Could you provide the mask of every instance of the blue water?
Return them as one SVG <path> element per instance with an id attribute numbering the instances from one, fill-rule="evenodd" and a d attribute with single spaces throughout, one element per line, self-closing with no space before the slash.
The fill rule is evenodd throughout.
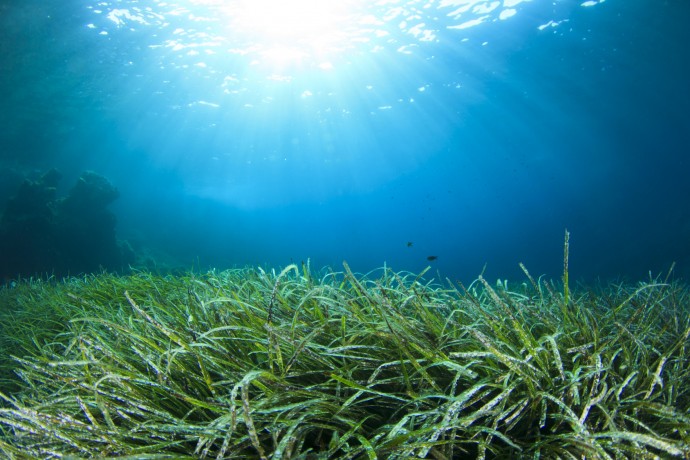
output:
<path id="1" fill-rule="evenodd" d="M 65 194 L 83 172 L 91 169 L 109 180 L 121 194 L 109 207 L 117 219 L 117 239 L 127 240 L 145 263 L 194 268 L 258 265 L 276 267 L 308 260 L 313 268 L 330 266 L 339 271 L 345 259 L 355 271 L 365 272 L 383 266 L 417 272 L 431 264 L 433 275 L 468 281 L 483 271 L 487 278 L 524 279 L 517 264 L 523 262 L 533 273 L 558 279 L 562 273 L 564 230 L 570 231 L 570 279 L 643 279 L 665 273 L 674 261 L 676 277 L 690 276 L 690 53 L 689 2 L 684 0 L 494 1 L 460 0 L 333 2 L 337 16 L 316 24 L 299 23 L 309 11 L 271 13 L 271 1 L 255 1 L 263 7 L 247 17 L 239 1 L 103 1 L 26 0 L 0 4 L 0 124 L 0 210 L 25 178 L 35 179 L 53 167 L 63 174 L 58 194 Z"/>

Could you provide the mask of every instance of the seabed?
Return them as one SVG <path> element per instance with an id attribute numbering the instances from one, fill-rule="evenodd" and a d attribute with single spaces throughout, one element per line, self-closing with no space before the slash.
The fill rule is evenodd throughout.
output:
<path id="1" fill-rule="evenodd" d="M 662 279 L 590 289 L 549 282 L 525 274 L 525 282 L 491 284 L 481 277 L 467 287 L 448 280 L 425 280 L 425 276 L 383 269 L 364 275 L 353 274 L 346 263 L 341 271 L 314 272 L 307 266 L 291 265 L 280 271 L 251 268 L 165 276 L 142 272 L 126 275 L 101 274 L 56 281 L 27 280 L 0 290 L 0 453 L 11 459 L 43 458 L 394 459 L 530 458 L 601 459 L 690 457 L 690 291 L 686 285 Z"/>

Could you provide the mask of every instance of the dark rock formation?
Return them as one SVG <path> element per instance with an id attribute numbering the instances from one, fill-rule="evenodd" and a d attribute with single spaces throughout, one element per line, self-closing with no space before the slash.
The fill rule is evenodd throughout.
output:
<path id="1" fill-rule="evenodd" d="M 131 251 L 124 251 L 118 244 L 115 233 L 116 217 L 106 207 L 119 196 L 117 189 L 105 178 L 93 172 L 87 172 L 82 175 L 66 197 L 56 198 L 56 191 L 61 175 L 55 170 L 51 170 L 35 181 L 25 180 L 14 195 L 7 203 L 0 222 L 0 276 L 5 279 L 21 276 L 43 275 L 48 274 L 59 276 L 102 270 L 119 270 L 127 266 L 132 256 Z"/>

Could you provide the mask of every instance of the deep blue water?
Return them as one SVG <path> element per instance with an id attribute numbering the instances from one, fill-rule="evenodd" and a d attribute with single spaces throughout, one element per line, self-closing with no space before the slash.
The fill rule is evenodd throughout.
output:
<path id="1" fill-rule="evenodd" d="M 338 9 L 336 21 L 310 35 L 305 24 L 282 24 L 276 34 L 241 24 L 236 1 L 76 0 L 22 0 L 0 4 L 0 210 L 26 178 L 35 180 L 52 167 L 63 173 L 57 195 L 66 194 L 82 172 L 91 169 L 109 180 L 121 194 L 109 207 L 117 219 L 117 239 L 128 240 L 139 256 L 160 264 L 196 268 L 259 265 L 277 267 L 309 259 L 313 268 L 331 266 L 338 271 L 345 259 L 355 271 L 365 272 L 383 266 L 417 272 L 430 265 L 442 276 L 466 281 L 485 271 L 486 278 L 524 279 L 517 264 L 523 262 L 533 273 L 558 279 L 562 273 L 564 231 L 570 231 L 570 279 L 641 279 L 667 272 L 674 260 L 676 277 L 690 276 L 690 27 L 690 3 L 685 0 L 528 1 L 365 1 L 351 18 Z M 336 31 L 337 45 L 317 34 Z M 270 17 L 270 2 L 264 1 L 259 16 Z M 307 34 L 293 37 L 291 27 Z"/>

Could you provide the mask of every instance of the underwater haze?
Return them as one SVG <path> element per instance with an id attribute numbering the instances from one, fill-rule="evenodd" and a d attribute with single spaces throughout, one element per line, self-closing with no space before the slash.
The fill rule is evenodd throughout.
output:
<path id="1" fill-rule="evenodd" d="M 3 0 L 0 6 L 0 198 L 3 280 L 38 274 L 66 275 L 99 270 L 221 268 L 251 266 L 279 267 L 308 260 L 312 268 L 349 266 L 362 273 L 382 266 L 418 272 L 431 265 L 434 275 L 466 281 L 483 272 L 486 278 L 524 279 L 518 264 L 523 262 L 530 272 L 558 279 L 563 272 L 564 234 L 570 232 L 570 280 L 646 279 L 674 268 L 676 278 L 690 276 L 690 27 L 690 2 L 683 0 L 370 0 L 169 0 Z"/>

